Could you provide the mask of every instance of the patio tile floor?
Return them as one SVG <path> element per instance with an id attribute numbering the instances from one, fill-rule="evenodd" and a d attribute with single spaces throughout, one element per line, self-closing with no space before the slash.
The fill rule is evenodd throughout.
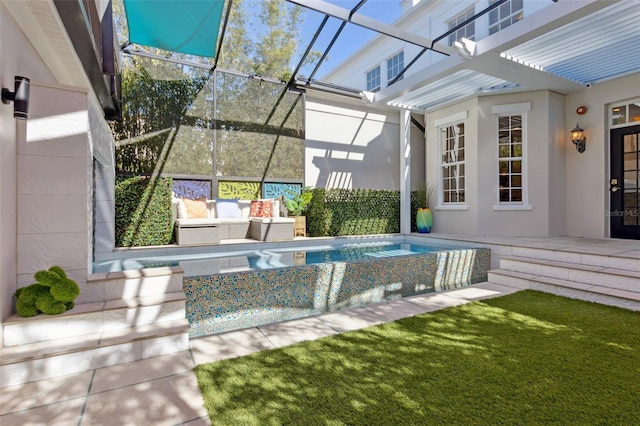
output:
<path id="1" fill-rule="evenodd" d="M 513 292 L 514 288 L 481 282 L 471 287 L 410 297 L 405 299 L 364 307 L 360 307 L 294 320 L 194 339 L 190 340 L 190 350 L 76 374 L 4 388 L 0 394 L 0 425 L 179 425 L 200 426 L 209 424 L 195 375 L 191 371 L 197 364 L 246 355 L 254 352 L 337 334 L 480 299 L 494 297 Z"/>

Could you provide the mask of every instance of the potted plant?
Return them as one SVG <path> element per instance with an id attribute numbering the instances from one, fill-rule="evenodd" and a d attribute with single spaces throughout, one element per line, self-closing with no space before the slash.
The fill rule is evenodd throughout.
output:
<path id="1" fill-rule="evenodd" d="M 430 203 L 435 191 L 435 185 L 429 185 L 426 189 L 422 191 L 422 200 L 420 200 L 420 204 L 424 207 L 418 207 L 416 215 L 416 225 L 418 233 L 430 233 L 432 228 L 433 221 L 432 212 L 430 207 Z"/>
<path id="2" fill-rule="evenodd" d="M 303 187 L 300 191 L 288 190 L 287 192 L 288 196 L 286 197 L 285 204 L 289 216 L 295 217 L 294 228 L 294 236 L 306 236 L 306 218 L 303 214 L 311 200 L 313 195 L 310 187 Z"/>

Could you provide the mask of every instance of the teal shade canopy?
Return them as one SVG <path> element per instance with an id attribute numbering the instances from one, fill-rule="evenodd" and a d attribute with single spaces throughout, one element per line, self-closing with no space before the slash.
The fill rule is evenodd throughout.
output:
<path id="1" fill-rule="evenodd" d="M 129 42 L 175 52 L 207 57 L 215 57 L 218 35 L 224 7 L 224 0 L 124 0 L 125 11 L 129 30 Z"/>

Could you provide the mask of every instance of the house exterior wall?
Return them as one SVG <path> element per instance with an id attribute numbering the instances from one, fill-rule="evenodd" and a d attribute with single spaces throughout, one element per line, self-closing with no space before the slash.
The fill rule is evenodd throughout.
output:
<path id="1" fill-rule="evenodd" d="M 88 143 L 87 93 L 81 89 L 41 84 L 32 82 L 30 116 L 23 134 L 19 133 L 18 148 L 17 202 L 18 208 L 18 237 L 17 241 L 18 287 L 32 284 L 34 272 L 55 265 L 63 267 L 70 277 L 82 285 L 86 282 L 88 261 L 91 257 L 90 233 L 92 220 L 92 166 Z"/>
<path id="2" fill-rule="evenodd" d="M 426 167 L 427 185 L 434 186 L 438 189 L 433 201 L 433 232 L 446 232 L 462 234 L 476 235 L 478 231 L 478 162 L 471 160 L 478 157 L 478 99 L 472 99 L 426 114 Z M 443 206 L 440 190 L 440 163 L 438 122 L 460 114 L 465 114 L 465 156 L 466 160 L 465 169 L 465 206 L 455 208 Z"/>
<path id="3" fill-rule="evenodd" d="M 329 189 L 340 188 L 399 189 L 400 182 L 399 159 L 400 117 L 398 111 L 381 111 L 373 110 L 358 100 L 324 94 L 308 92 L 306 96 L 305 125 L 305 185 Z"/>
<path id="4" fill-rule="evenodd" d="M 564 219 L 563 208 L 558 205 L 564 205 L 564 152 L 565 144 L 559 138 L 563 125 L 562 115 L 553 115 L 554 111 L 562 110 L 564 100 L 562 96 L 546 91 L 539 91 L 505 95 L 480 97 L 478 114 L 479 128 L 478 178 L 479 204 L 479 235 L 525 236 L 546 237 L 564 235 Z M 526 117 L 525 128 L 526 155 L 525 160 L 528 200 L 523 208 L 500 210 L 498 206 L 498 138 L 497 115 L 492 112 L 494 106 L 525 104 L 530 105 L 530 109 L 524 113 Z"/>
<path id="5" fill-rule="evenodd" d="M 0 2 L 0 54 L 9 60 L 0 61 L 0 84 L 13 90 L 14 75 L 30 77 L 31 87 L 29 107 L 29 121 L 13 119 L 13 104 L 0 106 L 0 198 L 3 204 L 0 213 L 0 319 L 5 320 L 13 313 L 14 293 L 17 288 L 32 283 L 35 271 L 57 265 L 62 267 L 80 284 L 82 293 L 77 302 L 91 301 L 91 290 L 86 287 L 87 272 L 92 256 L 93 182 L 92 150 L 89 134 L 91 126 L 88 117 L 89 103 L 98 105 L 96 97 L 86 88 L 90 86 L 85 78 L 76 78 L 83 75 L 81 66 L 71 47 L 67 47 L 70 56 L 63 58 L 59 56 L 60 50 L 54 51 L 37 45 L 38 41 L 48 40 L 38 25 L 24 25 L 34 18 L 28 2 Z M 56 31 L 56 25 L 63 25 L 52 15 L 51 24 L 46 31 Z M 63 48 L 64 41 L 52 40 L 58 48 Z M 70 86 L 64 81 L 71 78 L 77 86 Z"/>
<path id="6" fill-rule="evenodd" d="M 640 72 L 632 75 L 605 83 L 595 84 L 592 88 L 567 96 L 565 107 L 566 124 L 565 135 L 567 153 L 566 170 L 566 207 L 567 235 L 576 237 L 597 238 L 605 238 L 609 236 L 609 218 L 606 214 L 610 204 L 609 177 L 609 105 L 617 102 L 640 97 Z M 585 153 L 578 153 L 572 144 L 568 142 L 570 130 L 575 127 L 577 121 L 584 130 L 587 139 Z M 583 115 L 578 115 L 575 110 L 580 106 L 587 106 L 587 112 Z"/>
<path id="7" fill-rule="evenodd" d="M 434 214 L 434 232 L 476 235 L 511 236 L 532 236 L 539 237 L 565 235 L 565 219 L 564 158 L 566 146 L 564 135 L 564 96 L 546 91 L 502 95 L 478 97 L 426 114 L 427 130 L 427 183 L 438 187 L 438 196 Z M 528 200 L 522 207 L 501 208 L 498 201 L 498 163 L 497 116 L 493 111 L 495 107 L 507 107 L 511 105 L 526 105 L 525 137 L 526 145 L 525 163 L 527 178 Z M 437 123 L 465 112 L 465 206 L 447 206 L 442 203 L 441 192 L 439 137 Z"/>

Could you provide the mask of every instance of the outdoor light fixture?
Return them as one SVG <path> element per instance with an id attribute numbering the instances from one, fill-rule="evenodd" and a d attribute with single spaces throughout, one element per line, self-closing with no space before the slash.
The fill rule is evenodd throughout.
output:
<path id="1" fill-rule="evenodd" d="M 1 95 L 2 102 L 8 105 L 12 100 L 14 103 L 14 118 L 19 119 L 28 119 L 28 113 L 30 89 L 30 79 L 22 76 L 15 76 L 15 86 L 13 92 L 6 88 L 2 88 Z"/>
<path id="2" fill-rule="evenodd" d="M 585 143 L 586 145 L 586 138 L 584 134 L 584 130 L 580 127 L 578 123 L 577 123 L 575 128 L 571 130 L 571 142 L 575 144 L 578 152 L 583 153 L 586 148 Z"/>

